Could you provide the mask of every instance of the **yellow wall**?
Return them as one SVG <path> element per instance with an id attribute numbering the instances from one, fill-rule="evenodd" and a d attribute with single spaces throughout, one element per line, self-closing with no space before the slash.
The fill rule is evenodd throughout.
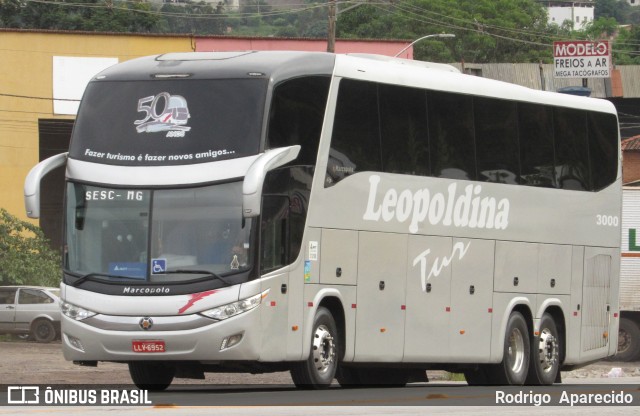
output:
<path id="1" fill-rule="evenodd" d="M 23 201 L 23 187 L 24 179 L 29 171 L 39 160 L 39 148 L 38 119 L 68 119 L 73 117 L 53 115 L 53 87 L 52 61 L 54 56 L 79 57 L 104 57 L 117 58 L 121 62 L 141 56 L 170 52 L 193 51 L 195 43 L 190 36 L 118 35 L 112 34 L 66 33 L 0 30 L 0 207 L 21 218 L 26 219 Z M 10 95 L 47 98 L 43 99 L 10 97 Z"/>

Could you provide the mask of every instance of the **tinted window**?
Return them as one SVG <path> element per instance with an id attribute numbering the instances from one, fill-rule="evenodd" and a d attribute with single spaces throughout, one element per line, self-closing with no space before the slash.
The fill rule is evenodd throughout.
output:
<path id="1" fill-rule="evenodd" d="M 348 80 L 342 80 L 340 84 L 327 171 L 327 178 L 325 186 L 329 186 L 351 174 L 363 171 L 381 171 L 380 138 L 378 111 L 377 84 Z"/>
<path id="2" fill-rule="evenodd" d="M 590 182 L 587 137 L 587 127 L 586 112 L 578 110 L 557 107 L 554 111 L 554 129 L 556 164 L 556 183 L 559 188 L 571 190 L 587 190 L 591 189 Z"/>
<path id="3" fill-rule="evenodd" d="M 314 169 L 309 166 L 288 166 L 272 170 L 266 175 L 263 190 L 267 203 L 272 203 L 273 198 L 286 197 L 289 204 L 288 219 L 288 239 L 289 251 L 286 264 L 292 263 L 298 256 L 301 248 L 305 225 Z"/>
<path id="4" fill-rule="evenodd" d="M 418 89 L 385 85 L 380 85 L 379 89 L 380 109 L 380 125 L 381 129 L 383 169 L 385 172 L 420 175 L 430 175 L 428 131 L 426 101 L 426 91 Z"/>
<path id="5" fill-rule="evenodd" d="M 173 165 L 209 162 L 258 154 L 259 149 L 267 84 L 265 79 L 243 79 L 235 80 L 223 79 L 219 80 L 167 80 L 120 82 L 94 82 L 89 84 L 84 95 L 72 136 L 69 157 L 94 162 L 117 165 Z"/>
<path id="6" fill-rule="evenodd" d="M 518 183 L 520 171 L 519 164 L 517 126 L 517 115 L 515 102 L 488 98 L 474 98 L 475 118 L 475 131 L 478 180 L 490 182 L 513 184 Z"/>
<path id="7" fill-rule="evenodd" d="M 287 240 L 288 236 L 289 198 L 281 196 L 266 196 L 263 198 L 261 232 L 261 272 L 267 272 L 282 267 L 287 264 L 288 254 L 287 252 L 288 246 Z"/>
<path id="8" fill-rule="evenodd" d="M 41 291 L 37 290 L 29 289 L 23 289 L 19 291 L 18 302 L 20 304 L 43 304 L 54 303 L 53 299 Z"/>
<path id="9" fill-rule="evenodd" d="M 618 145 L 617 120 L 614 115 L 601 113 L 590 113 L 588 117 L 589 146 L 591 163 L 591 172 L 594 190 L 601 190 L 615 181 L 617 174 L 618 152 Z"/>
<path id="10" fill-rule="evenodd" d="M 546 105 L 380 84 L 343 80 L 340 91 L 327 178 L 331 184 L 356 171 L 367 170 L 447 178 L 587 191 L 602 189 L 615 181 L 618 167 L 618 125 L 615 115 Z M 381 168 L 377 155 L 381 157 Z"/>
<path id="11" fill-rule="evenodd" d="M 306 77 L 288 81 L 276 87 L 274 91 L 270 112 L 267 141 L 267 148 L 285 147 L 298 144 L 302 146 L 298 157 L 293 164 L 315 165 L 327 98 L 330 78 L 326 77 Z"/>
<path id="12" fill-rule="evenodd" d="M 476 176 L 473 124 L 473 101 L 471 97 L 462 95 L 439 92 L 429 92 L 428 99 L 429 134 L 431 148 L 432 174 L 437 177 L 474 180 Z"/>
<path id="13" fill-rule="evenodd" d="M 536 104 L 518 103 L 518 128 L 520 141 L 521 183 L 530 186 L 555 187 L 553 123 L 553 108 Z"/>

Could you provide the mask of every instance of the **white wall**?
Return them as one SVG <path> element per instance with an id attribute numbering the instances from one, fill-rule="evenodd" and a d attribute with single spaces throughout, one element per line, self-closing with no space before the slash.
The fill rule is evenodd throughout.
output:
<path id="1" fill-rule="evenodd" d="M 594 17 L 594 7 L 566 6 L 556 6 L 548 8 L 549 18 L 549 23 L 554 23 L 560 25 L 566 20 L 571 20 L 574 24 L 574 28 L 578 30 L 583 29 L 587 23 L 593 21 Z M 640 0 L 634 0 L 639 3 L 640 3 Z"/>

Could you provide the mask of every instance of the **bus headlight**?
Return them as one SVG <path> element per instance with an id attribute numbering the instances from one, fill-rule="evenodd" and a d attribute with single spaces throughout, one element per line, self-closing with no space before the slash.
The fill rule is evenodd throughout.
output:
<path id="1" fill-rule="evenodd" d="M 70 318 L 78 321 L 83 320 L 96 315 L 96 313 L 91 311 L 69 303 L 67 302 L 61 302 L 61 310 L 64 315 Z"/>
<path id="2" fill-rule="evenodd" d="M 202 315 L 217 320 L 223 320 L 251 310 L 259 306 L 262 301 L 268 294 L 269 290 L 266 291 L 251 297 L 240 300 L 239 301 L 224 305 L 208 310 L 199 313 Z"/>

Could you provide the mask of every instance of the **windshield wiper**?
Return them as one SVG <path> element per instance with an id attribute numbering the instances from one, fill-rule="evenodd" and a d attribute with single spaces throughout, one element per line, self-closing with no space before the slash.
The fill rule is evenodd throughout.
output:
<path id="1" fill-rule="evenodd" d="M 126 276 L 121 276 L 102 273 L 95 272 L 91 272 L 91 273 L 86 274 L 79 277 L 72 284 L 71 282 L 71 286 L 76 287 L 88 280 L 92 280 L 92 278 L 97 277 L 119 278 L 129 278 Z"/>
<path id="2" fill-rule="evenodd" d="M 177 270 L 165 271 L 164 274 L 204 274 L 203 278 L 207 278 L 212 277 L 223 282 L 226 286 L 230 286 L 234 285 L 223 277 L 216 273 L 208 270 L 181 269 L 175 269 Z"/>

